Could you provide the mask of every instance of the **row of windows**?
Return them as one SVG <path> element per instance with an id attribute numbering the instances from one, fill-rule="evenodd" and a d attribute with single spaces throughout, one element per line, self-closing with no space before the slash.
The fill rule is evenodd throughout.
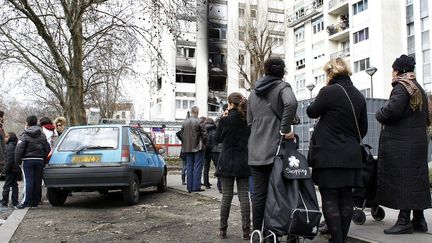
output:
<path id="1" fill-rule="evenodd" d="M 195 101 L 194 100 L 182 99 L 177 98 L 176 101 L 176 109 L 181 110 L 190 110 L 190 108 L 191 108 L 195 105 Z"/>
<path id="2" fill-rule="evenodd" d="M 354 15 L 359 13 L 368 9 L 368 0 L 363 0 L 354 4 L 353 5 L 353 13 Z"/>
<path id="3" fill-rule="evenodd" d="M 363 71 L 369 68 L 370 66 L 370 62 L 369 58 L 367 58 L 354 62 L 354 72 L 358 72 Z"/>
<path id="4" fill-rule="evenodd" d="M 354 43 L 356 43 L 369 39 L 369 33 L 368 28 L 364 28 L 366 29 L 363 29 L 359 31 L 354 33 L 353 35 Z"/>
<path id="5" fill-rule="evenodd" d="M 194 58 L 195 56 L 195 48 L 189 47 L 177 47 L 177 57 L 181 57 Z"/>
<path id="6" fill-rule="evenodd" d="M 313 33 L 315 34 L 320 32 L 324 30 L 324 24 L 323 17 L 319 17 L 318 19 L 312 21 L 312 25 Z"/>

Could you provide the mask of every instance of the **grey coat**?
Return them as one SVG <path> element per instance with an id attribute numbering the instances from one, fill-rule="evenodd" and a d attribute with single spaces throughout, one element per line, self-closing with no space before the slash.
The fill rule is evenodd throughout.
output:
<path id="1" fill-rule="evenodd" d="M 257 82 L 255 90 L 249 95 L 247 117 L 248 124 L 251 128 L 251 134 L 249 140 L 249 165 L 258 166 L 272 164 L 277 148 L 280 137 L 280 132 L 285 133 L 290 133 L 292 122 L 297 110 L 297 100 L 289 84 L 276 77 L 268 76 L 268 75 Z M 275 112 L 281 119 L 277 117 L 269 106 L 269 102 Z"/>
<path id="2" fill-rule="evenodd" d="M 205 128 L 205 124 L 201 122 L 201 119 L 193 117 L 190 117 L 183 122 L 181 131 L 182 137 L 182 152 L 186 153 L 191 152 L 205 151 L 205 145 L 207 138 L 207 133 Z"/>
<path id="3" fill-rule="evenodd" d="M 376 118 L 383 126 L 380 136 L 378 158 L 378 181 L 377 194 L 380 205 L 395 209 L 404 209 L 419 210 L 431 207 L 431 195 L 429 186 L 427 156 L 427 147 L 428 145 L 426 132 L 427 120 L 427 101 L 425 93 L 418 83 L 416 83 L 423 95 L 423 106 L 421 110 L 413 111 L 410 107 L 410 97 L 405 87 L 401 84 L 394 85 L 388 103 L 376 112 Z"/>

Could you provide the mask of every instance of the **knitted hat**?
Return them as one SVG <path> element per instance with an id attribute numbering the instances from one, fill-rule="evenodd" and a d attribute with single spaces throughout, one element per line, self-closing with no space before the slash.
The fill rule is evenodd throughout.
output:
<path id="1" fill-rule="evenodd" d="M 401 73 L 412 72 L 414 71 L 416 62 L 415 62 L 414 58 L 410 57 L 406 55 L 401 55 L 400 57 L 395 60 L 392 66 L 393 69 L 400 72 Z"/>

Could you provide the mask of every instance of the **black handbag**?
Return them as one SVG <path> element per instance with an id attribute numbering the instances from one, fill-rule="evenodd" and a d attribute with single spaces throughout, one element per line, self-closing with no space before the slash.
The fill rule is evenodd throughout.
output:
<path id="1" fill-rule="evenodd" d="M 271 231 L 280 236 L 284 235 L 297 236 L 313 239 L 317 234 L 322 213 L 320 212 L 314 184 L 310 176 L 304 176 L 300 179 L 288 179 L 285 172 L 289 165 L 289 160 L 283 158 L 296 153 L 294 141 L 287 140 L 283 146 L 279 146 L 277 156 L 275 156 L 273 168 L 269 179 L 269 183 L 264 215 L 264 228 Z M 307 167 L 307 161 L 299 152 L 298 156 Z"/>

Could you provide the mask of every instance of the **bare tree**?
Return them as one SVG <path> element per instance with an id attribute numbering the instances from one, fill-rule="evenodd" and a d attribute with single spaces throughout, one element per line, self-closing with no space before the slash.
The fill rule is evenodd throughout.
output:
<path id="1" fill-rule="evenodd" d="M 284 36 L 284 32 L 279 29 L 277 22 L 271 20 L 269 12 L 258 9 L 251 9 L 249 4 L 247 4 L 243 14 L 239 19 L 239 36 L 241 43 L 238 42 L 230 43 L 232 45 L 236 45 L 240 50 L 239 57 L 233 57 L 239 68 L 240 74 L 244 79 L 247 84 L 249 89 L 253 89 L 257 80 L 264 75 L 264 62 L 269 56 L 274 55 L 274 51 L 275 47 L 280 46 L 279 40 L 283 40 Z"/>
<path id="2" fill-rule="evenodd" d="M 147 0 L 130 0 L 126 1 L 112 0 L 7 0 L 0 4 L 0 65 L 22 65 L 39 76 L 70 120 L 71 125 L 86 123 L 84 104 L 86 91 L 95 91 L 94 87 L 102 82 L 106 82 L 108 77 L 118 77 L 125 73 L 110 61 L 101 62 L 100 58 L 107 58 L 106 51 L 110 51 L 112 60 L 118 58 L 118 54 L 128 43 L 139 43 L 147 46 L 151 53 L 159 51 L 152 41 L 153 36 L 159 34 L 158 30 L 154 28 L 155 23 L 161 23 L 172 31 L 176 32 L 175 21 L 176 9 L 187 5 L 188 1 L 165 0 L 161 1 Z M 131 59 L 126 62 L 128 65 L 134 61 L 134 56 L 127 56 Z M 148 14 L 153 12 L 156 6 L 161 14 Z M 96 62 L 110 67 L 97 68 Z M 111 74 L 107 74 L 107 69 L 111 69 Z M 136 16 L 150 16 L 145 18 L 140 18 Z"/>

